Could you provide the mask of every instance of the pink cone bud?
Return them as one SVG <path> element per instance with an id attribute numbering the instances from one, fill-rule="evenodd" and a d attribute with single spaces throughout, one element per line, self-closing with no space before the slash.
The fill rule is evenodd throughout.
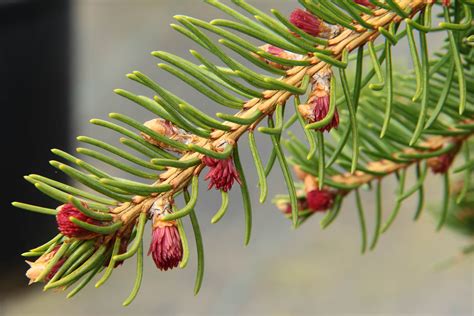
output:
<path id="1" fill-rule="evenodd" d="M 328 114 L 330 105 L 330 82 L 332 79 L 332 72 L 329 70 L 324 70 L 316 74 L 313 78 L 312 92 L 308 101 L 307 104 L 299 105 L 298 109 L 302 116 L 310 123 L 318 122 L 324 119 Z M 337 128 L 339 124 L 339 115 L 336 107 L 332 120 L 325 126 L 317 130 L 321 132 L 327 131 L 328 133 L 333 128 Z"/>
<path id="2" fill-rule="evenodd" d="M 354 0 L 354 2 L 360 5 L 368 7 L 374 6 L 367 0 Z"/>
<path id="3" fill-rule="evenodd" d="M 442 0 L 443 7 L 444 6 L 450 6 L 451 5 L 451 1 L 449 0 Z"/>
<path id="4" fill-rule="evenodd" d="M 319 36 L 321 32 L 321 27 L 322 21 L 310 13 L 298 8 L 293 11 L 290 16 L 289 21 L 294 25 L 303 31 L 313 36 Z"/>
<path id="5" fill-rule="evenodd" d="M 240 184 L 240 179 L 237 171 L 234 166 L 233 159 L 230 157 L 226 159 L 221 160 L 205 156 L 202 158 L 202 162 L 210 169 L 205 178 L 205 180 L 209 180 L 208 189 L 215 188 L 222 191 L 227 192 L 231 189 L 235 180 Z"/>
<path id="6" fill-rule="evenodd" d="M 326 211 L 332 207 L 334 199 L 334 194 L 328 190 L 326 189 L 320 190 L 316 189 L 307 193 L 307 199 L 308 205 L 311 210 L 315 212 L 321 212 Z"/>
<path id="7" fill-rule="evenodd" d="M 314 105 L 313 111 L 314 117 L 314 121 L 316 122 L 320 121 L 326 117 L 329 111 L 329 105 L 330 99 L 328 95 L 325 96 L 316 98 Z M 332 128 L 337 128 L 339 124 L 339 115 L 337 109 L 336 110 L 334 116 L 330 123 L 324 127 L 319 129 L 319 131 L 323 132 L 325 131 L 329 132 Z"/>
<path id="8" fill-rule="evenodd" d="M 70 221 L 70 217 L 74 217 L 81 221 L 91 224 L 99 226 L 100 222 L 91 218 L 90 218 L 82 213 L 71 204 L 65 204 L 60 206 L 56 217 L 58 228 L 62 234 L 68 237 L 80 239 L 92 239 L 98 236 L 97 234 L 86 230 L 78 226 Z"/>
<path id="9" fill-rule="evenodd" d="M 177 267 L 182 259 L 183 255 L 183 252 L 181 240 L 178 229 L 175 222 L 166 222 L 162 221 L 157 218 L 153 226 L 152 241 L 149 250 L 148 255 L 151 254 L 157 268 L 163 271 Z"/>

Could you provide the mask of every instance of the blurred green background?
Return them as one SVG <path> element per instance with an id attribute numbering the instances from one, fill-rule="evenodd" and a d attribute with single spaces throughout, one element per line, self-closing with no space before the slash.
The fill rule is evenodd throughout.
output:
<path id="1" fill-rule="evenodd" d="M 408 200 L 391 230 L 383 235 L 376 250 L 363 256 L 359 254 L 360 238 L 353 196 L 347 198 L 337 221 L 324 232 L 319 227 L 319 215 L 315 216 L 296 231 L 292 230 L 289 223 L 270 203 L 257 205 L 256 173 L 243 138 L 242 150 L 249 183 L 253 186 L 254 226 L 251 244 L 243 247 L 244 224 L 239 191 L 234 189 L 230 211 L 219 224 L 211 226 L 210 219 L 220 203 L 220 196 L 214 192 L 203 192 L 197 208 L 204 236 L 206 259 L 206 273 L 202 291 L 197 297 L 193 296 L 195 260 L 193 251 L 190 264 L 186 270 L 163 273 L 156 270 L 151 259 L 145 260 L 145 275 L 139 296 L 129 308 L 120 307 L 133 284 L 135 270 L 134 259 L 116 270 L 109 282 L 99 289 L 89 287 L 71 300 L 66 299 L 64 293 L 50 292 L 44 294 L 39 286 L 27 286 L 27 280 L 3 274 L 0 315 L 474 315 L 474 268 L 472 259 L 465 260 L 447 269 L 437 270 L 435 265 L 455 255 L 468 241 L 446 229 L 436 234 L 432 217 L 426 211 L 418 223 L 411 221 L 417 197 Z M 117 135 L 88 124 L 90 118 L 105 118 L 110 111 L 130 114 L 142 121 L 149 119 L 149 114 L 112 93 L 112 89 L 120 87 L 144 94 L 148 92 L 123 76 L 133 70 L 141 70 L 210 114 L 218 109 L 196 92 L 157 69 L 156 60 L 148 52 L 164 49 L 189 58 L 188 49 L 197 47 L 169 27 L 173 14 L 185 14 L 209 20 L 223 14 L 199 0 L 77 0 L 72 2 L 71 15 L 72 109 L 69 120 L 72 147 L 77 135 L 94 136 L 116 143 Z M 275 7 L 288 14 L 297 4 L 297 0 L 248 0 L 265 10 Z M 440 195 L 441 180 L 432 176 L 427 184 L 427 204 L 436 209 Z M 282 193 L 285 189 L 279 170 L 275 168 L 270 178 L 271 194 Z M 385 214 L 390 213 L 395 188 L 390 181 L 385 181 Z M 364 196 L 370 233 L 372 229 L 373 197 L 368 191 Z M 403 57 L 408 54 L 406 45 L 400 44 L 395 55 L 400 66 L 407 66 Z M 259 146 L 264 157 L 269 153 L 270 143 L 261 137 Z M 431 38 L 430 43 L 434 48 L 440 45 L 438 38 Z M 47 137 L 47 131 L 39 130 L 39 137 Z M 44 241 L 31 241 L 31 248 Z M 22 286 L 12 286 L 21 282 Z"/>

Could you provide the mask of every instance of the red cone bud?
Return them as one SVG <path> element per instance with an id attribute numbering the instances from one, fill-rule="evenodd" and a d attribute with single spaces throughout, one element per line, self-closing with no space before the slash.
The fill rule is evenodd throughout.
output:
<path id="1" fill-rule="evenodd" d="M 330 83 L 332 79 L 332 72 L 329 70 L 323 70 L 313 76 L 312 90 L 308 103 L 299 105 L 298 109 L 302 116 L 310 123 L 318 122 L 326 118 L 329 111 L 330 103 Z M 339 124 L 339 115 L 336 107 L 332 120 L 325 126 L 317 130 L 322 132 L 326 131 L 328 132 L 333 128 L 337 128 Z"/>
<path id="2" fill-rule="evenodd" d="M 178 229 L 175 222 L 165 222 L 158 219 L 155 221 L 152 236 L 152 241 L 149 250 L 148 255 L 151 255 L 158 269 L 166 271 L 177 267 L 182 259 L 183 253 L 181 240 Z"/>
<path id="3" fill-rule="evenodd" d="M 329 106 L 330 100 L 329 96 L 325 96 L 316 98 L 314 105 L 313 111 L 314 117 L 314 121 L 316 122 L 320 121 L 326 117 L 329 111 Z M 339 124 L 339 115 L 337 109 L 336 110 L 334 116 L 330 123 L 324 127 L 318 130 L 322 132 L 325 131 L 329 132 L 332 128 L 337 128 Z"/>
<path id="4" fill-rule="evenodd" d="M 316 17 L 310 13 L 301 9 L 295 9 L 291 14 L 289 20 L 292 24 L 299 28 L 303 31 L 313 36 L 318 36 L 321 32 L 321 24 L 322 24 L 321 20 Z"/>
<path id="5" fill-rule="evenodd" d="M 62 234 L 68 237 L 80 239 L 92 239 L 98 236 L 97 234 L 86 230 L 78 226 L 70 221 L 70 217 L 74 217 L 81 221 L 91 224 L 95 225 L 99 225 L 101 223 L 98 221 L 90 218 L 82 213 L 71 204 L 65 204 L 60 206 L 58 212 L 56 216 L 58 228 Z"/>
<path id="6" fill-rule="evenodd" d="M 360 5 L 367 6 L 365 7 L 369 7 L 374 6 L 367 0 L 354 0 L 354 2 Z"/>
<path id="7" fill-rule="evenodd" d="M 333 204 L 334 198 L 334 194 L 328 190 L 326 189 L 320 190 L 316 189 L 307 193 L 307 200 L 309 208 L 315 212 L 320 212 L 325 211 L 331 208 Z"/>
<path id="8" fill-rule="evenodd" d="M 201 159 L 205 165 L 211 169 L 206 175 L 205 180 L 209 180 L 208 189 L 215 188 L 222 191 L 227 192 L 231 189 L 236 180 L 240 185 L 240 179 L 231 157 L 221 160 L 205 156 Z"/>

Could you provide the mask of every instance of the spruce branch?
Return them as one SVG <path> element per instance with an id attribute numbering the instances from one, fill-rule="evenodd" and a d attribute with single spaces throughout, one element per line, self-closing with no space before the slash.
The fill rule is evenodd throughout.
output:
<path id="1" fill-rule="evenodd" d="M 137 277 L 131 293 L 123 305 L 129 305 L 137 295 L 143 275 L 143 239 L 146 223 L 152 222 L 152 241 L 149 251 L 158 269 L 163 270 L 186 266 L 189 256 L 189 246 L 182 222 L 185 217 L 190 217 L 196 242 L 198 266 L 194 293 L 199 291 L 203 280 L 204 262 L 202 238 L 195 209 L 199 196 L 199 175 L 206 168 L 208 187 L 221 191 L 222 205 L 210 222 L 217 223 L 228 209 L 228 194 L 236 182 L 240 185 L 244 207 L 246 228 L 244 243 L 250 242 L 252 223 L 251 201 L 238 149 L 238 140 L 247 132 L 260 181 L 260 202 L 264 202 L 268 192 L 266 178 L 276 162 L 280 165 L 290 196 L 277 198 L 277 202 L 289 201 L 284 210 L 289 213 L 295 228 L 316 212 L 333 208 L 321 223 L 325 228 L 335 220 L 341 208 L 344 195 L 356 189 L 362 232 L 365 227 L 358 188 L 377 179 L 377 230 L 370 247 L 375 248 L 380 231 L 387 229 L 402 204 L 397 204 L 388 225 L 381 227 L 381 178 L 394 173 L 400 176 L 399 196 L 406 199 L 407 192 L 403 186 L 407 168 L 415 163 L 420 180 L 427 172 L 419 169 L 422 160 L 434 161 L 432 168 L 448 168 L 461 147 L 473 133 L 472 87 L 474 57 L 472 53 L 472 3 L 462 0 L 451 8 L 445 0 L 442 4 L 445 21 L 436 28 L 431 23 L 432 0 L 365 1 L 299 1 L 306 10 L 296 9 L 288 19 L 273 9 L 274 18 L 242 0 L 232 0 L 236 6 L 255 17 L 255 21 L 217 0 L 205 0 L 235 20 L 218 19 L 208 22 L 181 15 L 175 16 L 180 25 L 171 25 L 226 65 L 220 66 L 193 49 L 190 53 L 202 64 L 196 64 L 168 52 L 156 51 L 151 54 L 164 62 L 157 65 L 225 108 L 240 110 L 235 114 L 219 112 L 215 117 L 209 116 L 139 71 L 128 74 L 128 78 L 150 89 L 156 95 L 152 97 L 140 96 L 118 88 L 115 92 L 153 113 L 156 118 L 142 123 L 122 114 L 112 113 L 109 117 L 139 132 L 111 122 L 95 119 L 90 122 L 122 134 L 120 142 L 145 158 L 93 138 L 80 136 L 78 140 L 105 152 L 84 148 L 76 149 L 81 154 L 153 183 L 144 183 L 115 177 L 72 155 L 59 150 L 52 151 L 69 164 L 51 160 L 52 166 L 95 191 L 98 195 L 37 175 L 24 177 L 40 191 L 63 204 L 56 209 L 15 202 L 14 206 L 31 211 L 56 216 L 61 233 L 49 242 L 24 254 L 29 257 L 38 257 L 27 274 L 33 282 L 46 282 L 45 289 L 69 286 L 81 280 L 70 296 L 76 295 L 100 270 L 106 269 L 96 286 L 103 285 L 116 267 L 137 255 Z M 415 67 L 414 76 L 404 78 L 394 71 L 391 50 L 406 35 L 408 39 Z M 447 31 L 447 56 L 430 61 L 426 33 Z M 255 130 L 268 135 L 274 146 L 265 169 L 254 136 Z M 297 121 L 302 126 L 310 149 L 294 136 L 289 142 L 281 135 Z M 297 165 L 296 174 L 304 181 L 308 195 L 301 197 L 292 177 L 289 164 Z M 220 44 L 257 67 L 258 71 L 248 67 L 226 53 Z M 287 102 L 293 97 L 295 101 L 295 113 L 285 121 Z M 373 68 L 363 77 L 365 55 L 370 55 Z M 354 79 L 349 80 L 346 71 L 354 59 L 356 68 Z M 184 194 L 185 205 L 178 209 L 174 198 Z M 328 132 L 339 141 L 336 145 L 328 141 L 323 132 Z M 245 35 L 265 44 L 259 47 L 239 35 Z M 216 43 L 205 32 L 217 34 L 221 39 Z M 382 36 L 384 45 L 374 46 L 374 40 Z M 414 38 L 415 31 L 419 35 L 420 51 Z M 310 90 L 306 103 L 299 101 Z M 462 170 L 473 170 L 468 161 Z M 437 85 L 443 88 L 438 92 L 430 93 Z M 341 121 L 345 131 L 335 130 Z M 403 22 L 407 30 L 397 32 Z M 285 148 L 294 156 L 285 157 Z M 260 126 L 266 117 L 268 126 Z M 438 103 L 432 110 L 434 97 Z M 373 122 L 365 127 L 369 117 Z M 378 83 L 371 82 L 376 75 Z M 447 84 L 441 81 L 448 76 Z M 352 143 L 347 141 L 352 133 Z"/>
<path id="2" fill-rule="evenodd" d="M 230 127 L 231 131 L 214 131 L 209 139 L 194 137 L 193 145 L 212 151 L 217 151 L 223 143 L 236 143 L 240 137 L 250 129 L 254 129 L 265 117 L 273 113 L 277 105 L 284 104 L 293 95 L 290 91 L 276 90 L 268 90 L 263 92 L 263 98 L 255 98 L 245 103 L 243 110 L 233 116 L 238 119 L 249 120 L 242 124 L 234 122 L 225 122 L 224 125 Z M 357 31 L 345 30 L 335 38 L 330 40 L 327 49 L 331 51 L 332 58 L 337 60 L 342 58 L 343 51 L 351 51 L 380 35 L 379 28 L 387 27 L 392 23 L 400 22 L 402 18 L 395 13 L 385 9 L 381 9 L 374 12 L 374 17 L 367 18 L 367 23 L 371 24 L 377 30 L 367 30 L 357 25 Z M 174 190 L 161 194 L 160 198 L 168 198 L 188 186 L 192 177 L 202 171 L 204 164 L 184 169 L 172 168 L 160 175 L 160 180 L 152 185 L 167 184 L 172 186 Z M 295 87 L 300 87 L 305 76 L 311 77 L 329 65 L 317 57 L 304 58 L 310 62 L 311 66 L 299 66 L 288 69 L 286 77 L 279 79 L 285 84 Z M 429 1 L 417 0 L 419 1 L 402 1 L 398 4 L 403 10 L 410 11 L 412 16 L 425 7 Z M 146 198 L 136 197 L 134 203 L 144 206 L 138 209 L 134 212 L 146 212 L 157 197 Z M 178 161 L 185 161 L 201 158 L 203 154 L 199 152 L 187 152 Z"/>

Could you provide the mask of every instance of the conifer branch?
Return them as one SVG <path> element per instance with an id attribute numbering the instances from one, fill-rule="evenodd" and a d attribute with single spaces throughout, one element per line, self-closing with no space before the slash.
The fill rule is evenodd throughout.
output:
<path id="1" fill-rule="evenodd" d="M 203 281 L 204 262 L 202 238 L 195 209 L 199 196 L 199 175 L 207 167 L 208 187 L 220 190 L 223 204 L 211 221 L 216 224 L 225 214 L 229 204 L 228 195 L 234 183 L 240 184 L 246 222 L 245 245 L 251 240 L 252 211 L 246 179 L 238 151 L 238 141 L 245 133 L 249 133 L 250 146 L 258 171 L 261 190 L 260 201 L 265 202 L 268 188 L 266 178 L 277 160 L 290 195 L 277 197 L 275 201 L 292 220 L 295 228 L 316 212 L 332 209 L 321 222 L 324 229 L 337 218 L 345 195 L 356 189 L 364 252 L 367 247 L 365 222 L 358 188 L 377 180 L 377 225 L 370 249 L 376 246 L 379 234 L 388 228 L 398 213 L 402 200 L 422 187 L 427 170 L 419 167 L 424 159 L 434 172 L 444 173 L 446 187 L 440 228 L 448 217 L 449 178 L 446 172 L 457 154 L 474 132 L 473 84 L 472 2 L 461 0 L 451 9 L 449 1 L 442 1 L 444 22 L 437 27 L 432 26 L 431 13 L 435 0 L 365 1 L 299 1 L 306 10 L 296 9 L 289 20 L 273 9 L 274 18 L 241 0 L 231 0 L 235 5 L 254 16 L 257 22 L 217 0 L 205 0 L 237 21 L 220 19 L 207 22 L 181 15 L 175 17 L 181 24 L 171 26 L 221 60 L 227 67 L 218 66 L 196 51 L 190 53 L 203 64 L 197 65 L 171 53 L 156 51 L 151 54 L 163 61 L 158 66 L 224 107 L 239 110 L 237 114 L 217 113 L 215 117 L 209 116 L 138 71 L 128 74 L 128 78 L 152 90 L 155 97 L 139 96 L 121 89 L 114 91 L 159 117 L 143 124 L 125 115 L 113 113 L 109 117 L 138 131 L 134 132 L 114 123 L 96 119 L 90 122 L 122 134 L 121 143 L 147 158 L 142 158 L 89 136 L 77 139 L 106 152 L 78 147 L 79 153 L 154 183 L 144 183 L 115 177 L 70 154 L 55 149 L 53 153 L 81 170 L 64 163 L 51 161 L 52 166 L 95 191 L 98 195 L 37 175 L 25 176 L 38 190 L 63 204 L 56 209 L 15 202 L 14 206 L 30 211 L 56 216 L 61 234 L 43 245 L 24 253 L 28 257 L 38 257 L 26 274 L 34 282 L 46 282 L 45 289 L 67 286 L 82 280 L 69 296 L 76 295 L 104 266 L 106 271 L 96 286 L 103 285 L 114 269 L 133 256 L 137 256 L 137 277 L 131 294 L 124 304 L 128 306 L 137 295 L 143 275 L 143 239 L 146 222 L 152 222 L 152 240 L 149 251 L 158 269 L 165 270 L 186 266 L 189 256 L 189 245 L 182 221 L 186 217 L 191 218 L 196 244 L 198 265 L 195 288 L 197 294 Z M 382 227 L 381 179 L 391 174 L 399 176 L 399 198 L 388 222 Z M 415 67 L 414 75 L 403 77 L 393 69 L 392 48 L 406 35 Z M 426 33 L 447 31 L 447 55 L 430 61 Z M 254 136 L 256 130 L 271 137 L 273 150 L 264 169 Z M 223 37 L 218 42 L 265 72 L 282 76 L 278 78 L 259 73 L 226 54 L 204 31 Z M 310 148 L 293 136 L 290 142 L 281 135 L 296 122 L 302 126 Z M 409 191 L 404 188 L 406 169 L 416 164 L 418 181 Z M 293 181 L 289 164 L 296 165 L 296 175 L 303 181 L 306 192 L 302 195 Z M 295 114 L 285 121 L 285 107 L 292 96 L 295 101 Z M 355 71 L 352 90 L 345 70 L 355 59 Z M 363 78 L 364 55 L 370 55 L 373 67 Z M 468 179 L 473 166 L 467 161 L 460 169 Z M 173 199 L 184 194 L 185 204 L 180 210 Z M 265 45 L 257 47 L 239 34 L 257 39 Z M 469 180 L 457 199 L 461 202 L 465 199 Z M 323 132 L 329 132 L 339 143 L 329 142 Z M 384 45 L 374 46 L 374 40 L 382 36 Z M 299 100 L 309 90 L 308 100 L 304 103 Z M 346 127 L 344 131 L 336 130 L 341 121 Z M 406 23 L 406 30 L 397 32 L 401 23 Z M 293 155 L 286 157 L 283 146 Z M 266 117 L 269 126 L 260 126 Z M 340 85 L 336 81 L 336 69 L 339 73 Z M 419 49 L 414 37 L 419 34 Z M 376 74 L 378 83 L 370 82 Z M 116 160 L 112 154 L 127 162 Z M 419 205 L 416 217 L 422 212 Z"/>
<path id="2" fill-rule="evenodd" d="M 193 144 L 207 149 L 211 151 L 217 151 L 221 144 L 226 143 L 235 144 L 243 134 L 254 128 L 267 116 L 272 114 L 277 106 L 285 103 L 293 94 L 287 91 L 266 90 L 263 94 L 264 98 L 255 98 L 245 103 L 244 109 L 234 116 L 240 119 L 252 118 L 253 124 L 242 124 L 227 122 L 222 123 L 230 127 L 231 131 L 213 131 L 210 140 L 194 136 Z M 374 12 L 374 17 L 366 17 L 367 22 L 374 26 L 375 30 L 367 30 L 355 24 L 356 30 L 344 30 L 335 38 L 329 40 L 329 46 L 325 48 L 331 51 L 331 57 L 340 61 L 344 50 L 351 51 L 366 44 L 369 40 L 373 40 L 380 35 L 379 28 L 386 28 L 392 23 L 399 23 L 403 18 L 395 13 L 385 9 L 380 9 Z M 192 177 L 200 173 L 205 166 L 203 164 L 185 169 L 170 168 L 164 173 L 160 175 L 160 180 L 152 185 L 170 184 L 173 188 L 170 192 L 161 193 L 159 197 L 155 196 L 147 198 L 135 197 L 132 202 L 139 207 L 134 208 L 134 212 L 128 212 L 118 218 L 125 222 L 136 218 L 140 212 L 146 212 L 158 198 L 170 198 L 176 193 L 187 187 Z M 288 70 L 286 77 L 279 79 L 286 84 L 296 87 L 300 86 L 305 76 L 313 76 L 318 72 L 331 65 L 317 57 L 309 57 L 304 59 L 311 62 L 311 66 L 297 66 Z M 421 0 L 399 2 L 399 7 L 406 11 L 410 11 L 411 17 L 424 8 L 431 1 Z M 187 152 L 178 160 L 185 161 L 201 158 L 202 154 L 195 152 Z M 255 119 L 255 112 L 259 114 Z"/>

